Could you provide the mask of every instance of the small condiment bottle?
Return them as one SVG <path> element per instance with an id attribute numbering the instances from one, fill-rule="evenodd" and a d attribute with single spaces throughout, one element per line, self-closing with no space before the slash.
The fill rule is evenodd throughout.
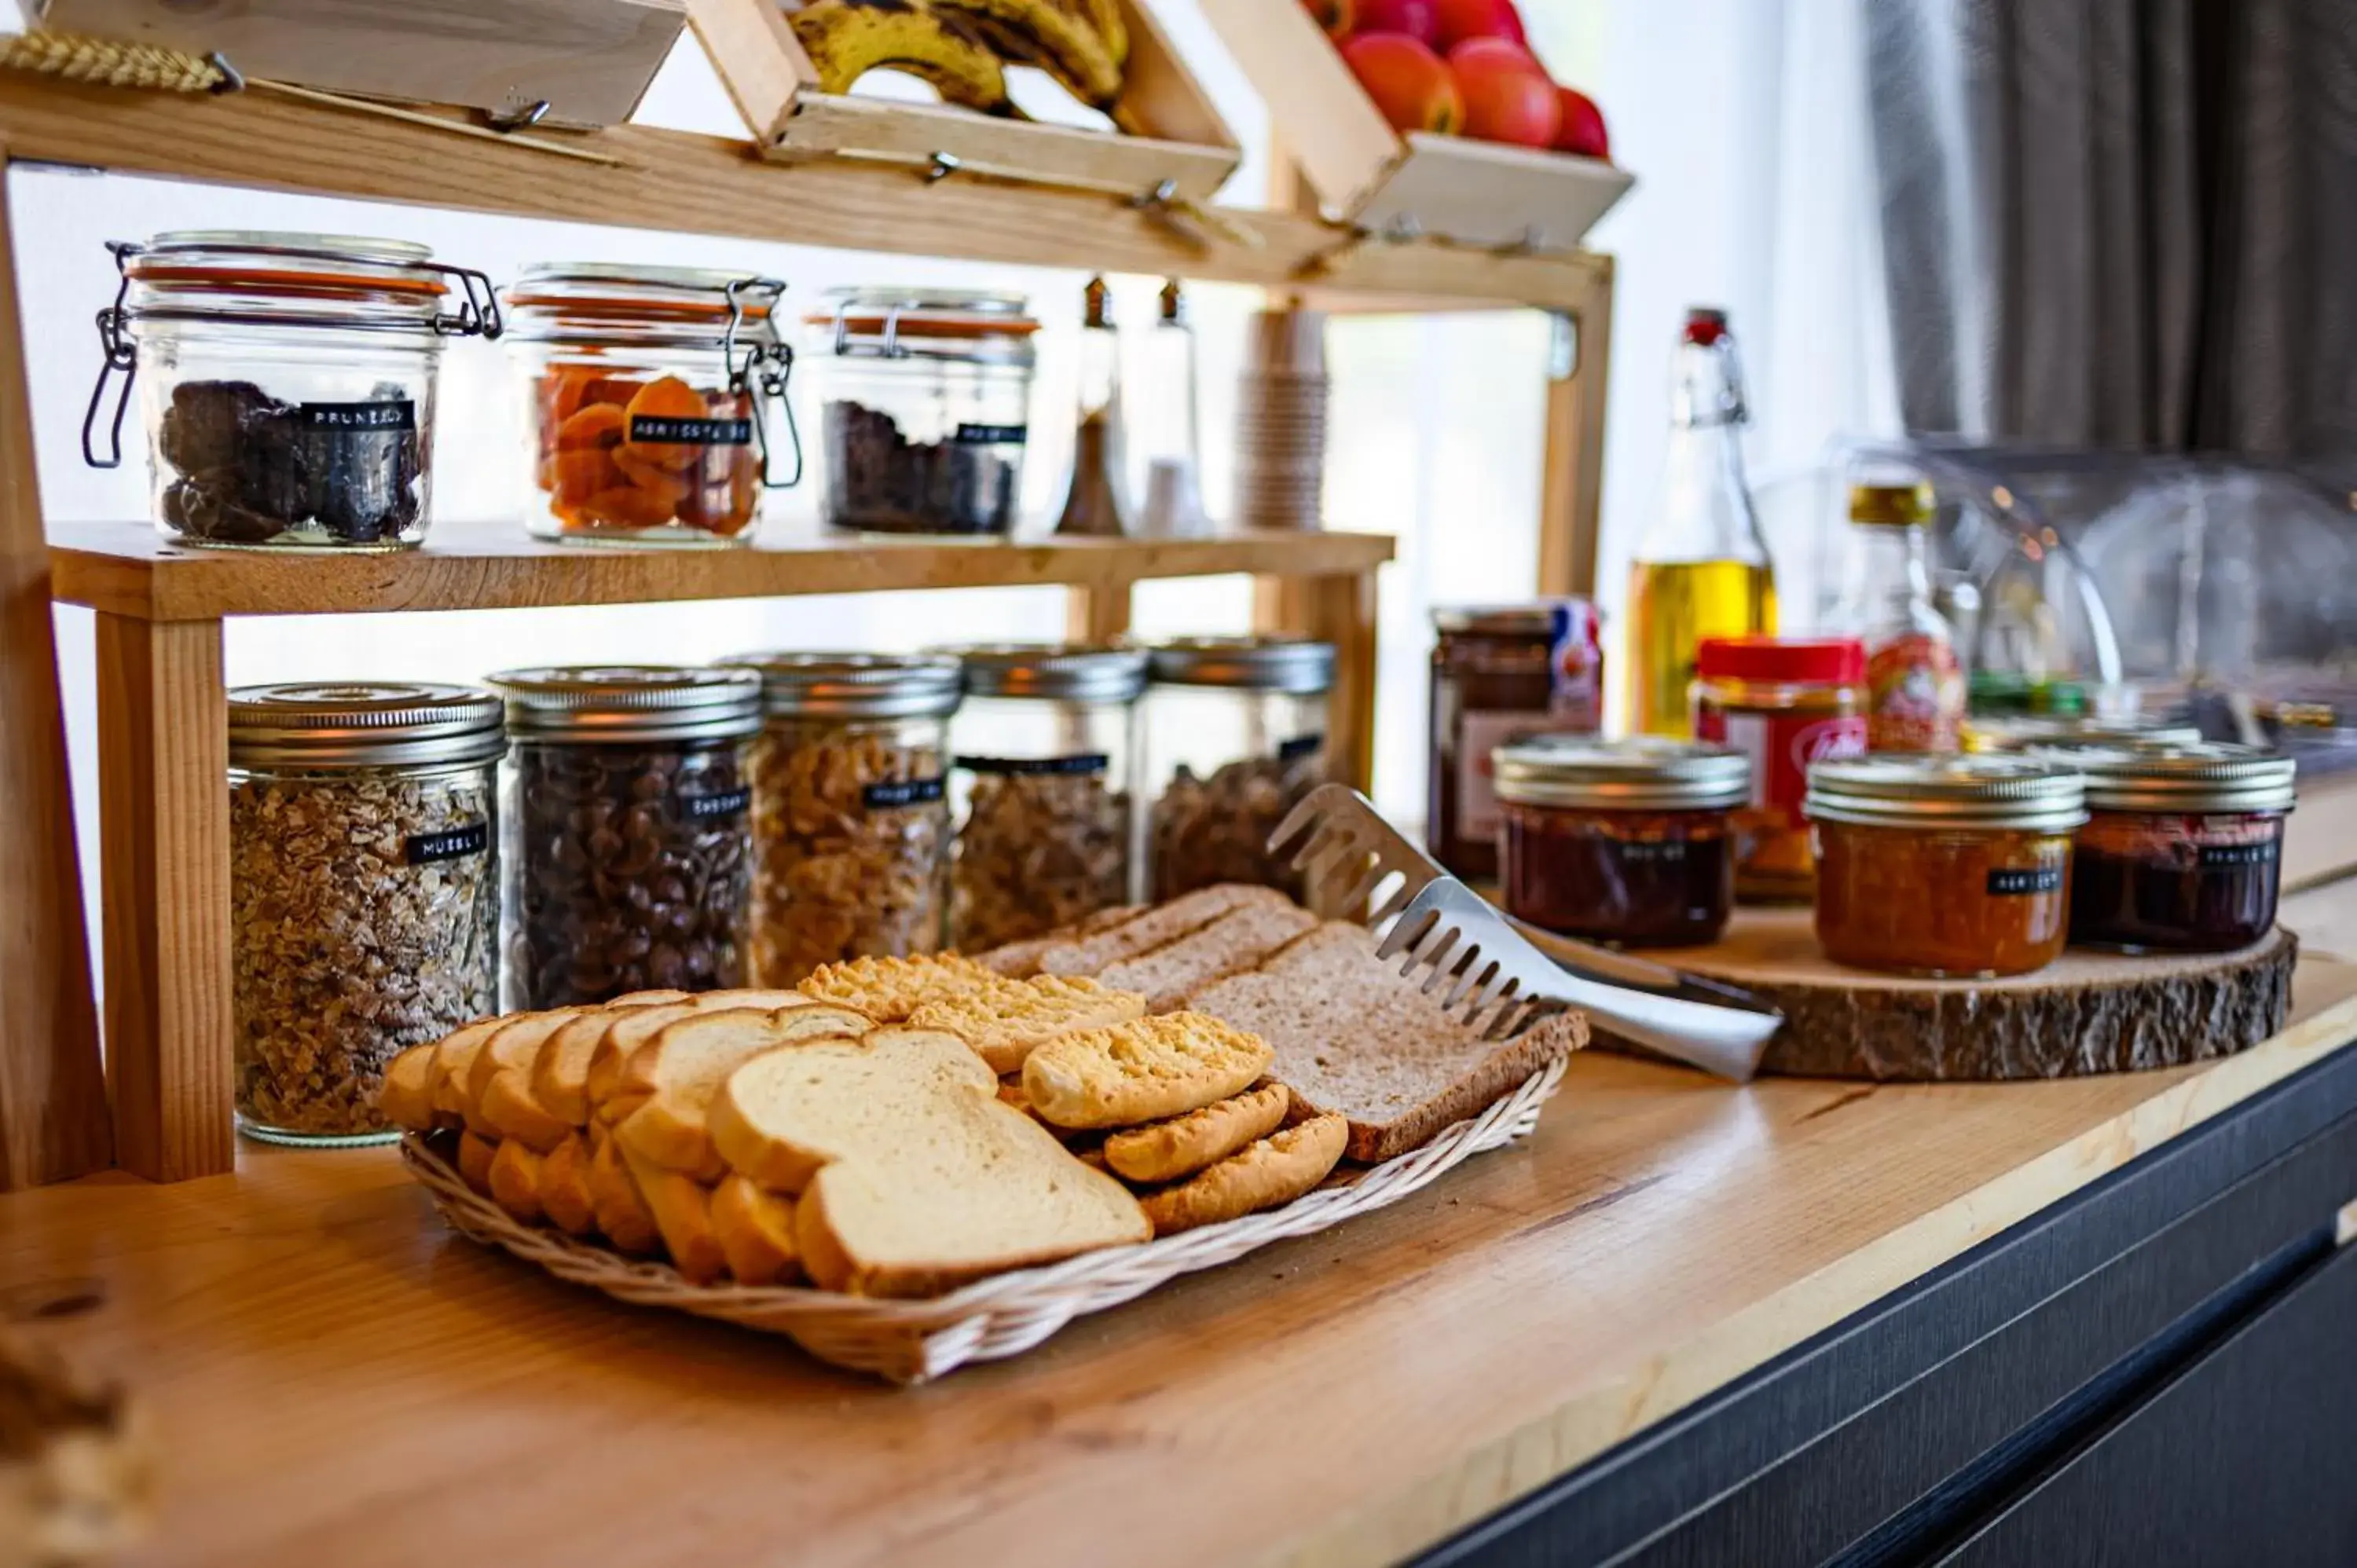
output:
<path id="1" fill-rule="evenodd" d="M 1814 895 L 1815 865 L 1809 828 L 1802 814 L 1808 767 L 1812 762 L 1863 754 L 1867 748 L 1865 648 L 1857 638 L 1706 638 L 1698 646 L 1694 697 L 1695 738 L 1744 752 L 1751 759 L 1751 801 L 1734 814 L 1736 896 L 1746 902 L 1806 901 Z"/>
<path id="2" fill-rule="evenodd" d="M 1804 810 L 1815 829 L 1818 876 L 1815 929 L 1827 958 L 1863 969 L 1938 978 L 1982 978 L 2033 972 L 2059 956 L 2067 937 L 2073 832 L 2086 820 L 2083 779 L 2068 765 L 2034 757 L 1868 756 L 1820 762 L 1810 768 Z"/>
<path id="3" fill-rule="evenodd" d="M 1968 693 L 1952 628 L 1935 607 L 1926 552 L 1926 534 L 1933 509 L 1929 484 L 1868 482 L 1850 487 L 1850 518 L 1862 535 L 1857 574 L 1834 621 L 1861 637 L 1867 650 L 1867 745 L 1872 751 L 1950 753 L 1959 750 Z"/>
<path id="4" fill-rule="evenodd" d="M 2069 933 L 2072 943 L 2124 950 L 2227 951 L 2265 938 L 2276 921 L 2285 821 L 2296 802 L 2296 765 L 2292 757 L 2238 745 L 2195 744 L 2155 746 L 2078 747 L 2036 753 L 2084 775 L 2089 820 L 2077 832 Z"/>

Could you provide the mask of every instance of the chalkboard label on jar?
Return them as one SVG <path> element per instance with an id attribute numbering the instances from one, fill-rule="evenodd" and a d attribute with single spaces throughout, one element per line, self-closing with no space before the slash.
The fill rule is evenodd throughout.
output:
<path id="1" fill-rule="evenodd" d="M 952 438 L 955 443 L 962 445 L 1024 445 L 1028 442 L 1028 426 L 1019 424 L 993 424 L 974 423 L 963 423 L 957 426 Z"/>
<path id="2" fill-rule="evenodd" d="M 1688 856 L 1689 845 L 1687 841 L 1680 839 L 1663 840 L 1632 840 L 1615 843 L 1612 851 L 1623 861 L 1629 863 L 1683 863 Z"/>
<path id="3" fill-rule="evenodd" d="M 404 844 L 404 859 L 410 865 L 420 865 L 465 858 L 484 853 L 490 845 L 490 830 L 488 822 L 479 822 L 458 827 L 407 836 Z"/>
<path id="4" fill-rule="evenodd" d="M 681 803 L 685 818 L 696 822 L 718 821 L 741 815 L 748 807 L 751 790 L 748 787 L 708 795 L 683 798 Z"/>
<path id="5" fill-rule="evenodd" d="M 1294 737 L 1280 744 L 1276 753 L 1280 762 L 1289 762 L 1315 755 L 1325 747 L 1326 738 L 1324 733 L 1313 733 Z"/>
<path id="6" fill-rule="evenodd" d="M 681 418 L 640 414 L 630 417 L 629 440 L 643 444 L 738 446 L 751 444 L 751 422 L 748 419 Z"/>
<path id="7" fill-rule="evenodd" d="M 941 801 L 944 794 L 944 779 L 936 776 L 931 778 L 876 783 L 866 786 L 862 795 L 864 806 L 871 810 L 894 808 Z"/>
<path id="8" fill-rule="evenodd" d="M 2064 871 L 2059 866 L 2017 869 L 1991 869 L 1986 876 L 1986 892 L 1992 896 L 2018 896 L 2060 891 L 2063 885 Z"/>
<path id="9" fill-rule="evenodd" d="M 296 422 L 307 429 L 362 431 L 413 430 L 416 427 L 415 406 L 410 399 L 348 403 L 303 403 L 296 406 Z"/>
<path id="10" fill-rule="evenodd" d="M 2259 866 L 2275 863 L 2280 857 L 2278 842 L 2270 840 L 2266 842 L 2235 845 L 2203 846 L 2197 853 L 2197 866 L 2203 870 Z"/>
<path id="11" fill-rule="evenodd" d="M 977 774 L 1002 775 L 1080 775 L 1103 773 L 1108 769 L 1110 758 L 1106 754 L 1083 754 L 1059 757 L 1018 758 L 961 755 L 954 759 L 957 766 Z"/>

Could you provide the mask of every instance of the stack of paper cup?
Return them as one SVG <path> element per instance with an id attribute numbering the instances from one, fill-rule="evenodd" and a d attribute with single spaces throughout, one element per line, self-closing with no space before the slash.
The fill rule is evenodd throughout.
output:
<path id="1" fill-rule="evenodd" d="M 1329 386 L 1324 353 L 1322 313 L 1295 309 L 1260 311 L 1252 323 L 1238 403 L 1235 523 L 1249 528 L 1314 530 L 1320 527 Z"/>

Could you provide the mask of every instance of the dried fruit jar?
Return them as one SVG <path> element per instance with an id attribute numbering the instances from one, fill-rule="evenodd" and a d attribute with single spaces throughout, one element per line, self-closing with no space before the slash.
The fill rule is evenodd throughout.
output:
<path id="1" fill-rule="evenodd" d="M 111 243 L 122 278 L 115 303 L 98 317 L 105 363 L 84 419 L 83 455 L 93 467 L 120 464 L 122 424 L 134 386 L 138 389 L 150 462 L 153 516 L 161 533 L 177 542 L 232 547 L 390 550 L 414 546 L 425 537 L 430 516 L 430 459 L 437 362 L 447 336 L 500 336 L 500 321 L 489 283 L 479 273 L 435 262 L 428 248 L 401 242 L 291 233 L 184 231 L 159 234 L 145 244 Z M 123 382 L 111 398 L 107 381 L 119 371 Z"/>
<path id="2" fill-rule="evenodd" d="M 1694 720 L 1696 739 L 1741 750 L 1751 759 L 1752 799 L 1734 815 L 1737 897 L 1747 902 L 1806 902 L 1814 896 L 1815 865 L 1810 830 L 1801 812 L 1810 763 L 1867 751 L 1866 651 L 1858 639 L 1706 638 L 1698 644 Z"/>
<path id="3" fill-rule="evenodd" d="M 744 983 L 750 854 L 745 748 L 760 725 L 760 678 L 751 671 L 619 666 L 521 670 L 490 678 L 506 700 L 511 752 L 503 775 L 504 1005 L 511 1009 L 594 1004 L 642 988 L 704 990 Z"/>
<path id="4" fill-rule="evenodd" d="M 949 719 L 962 700 L 962 666 L 948 656 L 770 653 L 733 657 L 723 663 L 757 670 L 763 681 L 766 722 L 750 750 L 752 863 L 750 973 L 756 985 L 796 985 L 820 964 L 869 955 L 905 956 L 938 951 L 945 938 L 952 835 L 945 780 Z"/>
<path id="5" fill-rule="evenodd" d="M 1289 810 L 1327 778 L 1328 694 L 1332 682 L 1335 652 L 1330 644 L 1283 638 L 1203 638 L 1167 641 L 1151 650 L 1144 727 L 1153 801 L 1148 824 L 1149 885 L 1157 900 L 1222 882 L 1254 883 L 1301 895 L 1301 878 L 1284 855 L 1271 855 L 1266 841 Z"/>
<path id="6" fill-rule="evenodd" d="M 1435 610 L 1436 643 L 1431 656 L 1426 843 L 1434 857 L 1460 878 L 1483 882 L 1497 876 L 1498 808 L 1490 770 L 1491 754 L 1499 746 L 1536 734 L 1594 735 L 1601 723 L 1603 659 L 1597 612 L 1587 599 L 1566 597 L 1533 605 Z"/>
<path id="7" fill-rule="evenodd" d="M 2288 757 L 2241 746 L 2198 744 L 2182 746 L 2092 748 L 2038 753 L 2084 774 L 2089 820 L 2077 832 L 2069 928 L 2072 943 L 2126 950 L 2223 951 L 2244 947 L 2265 937 L 2276 922 L 2285 820 L 2296 802 L 2296 763 Z"/>
<path id="8" fill-rule="evenodd" d="M 1146 683 L 1147 654 L 1141 650 L 1039 645 L 1001 645 L 962 650 L 965 701 L 952 726 L 952 794 L 959 829 L 952 875 L 952 945 L 967 954 L 1037 935 L 1141 897 L 1139 832 L 1133 803 L 1140 695 Z"/>
<path id="9" fill-rule="evenodd" d="M 1984 978 L 2036 972 L 2059 955 L 2067 939 L 2073 832 L 2086 819 L 2083 779 L 2069 767 L 2029 757 L 1878 755 L 1815 763 L 1803 810 L 1815 825 L 1818 854 L 1817 936 L 1828 958 L 1857 968 L 1938 978 Z"/>
<path id="10" fill-rule="evenodd" d="M 787 392 L 792 350 L 776 336 L 775 312 L 785 286 L 776 280 L 724 271 L 571 263 L 536 264 L 505 291 L 511 340 L 532 434 L 525 515 L 535 535 L 586 542 L 658 546 L 740 544 L 751 539 L 760 492 L 798 483 L 802 456 Z M 791 447 L 791 468 L 773 478 L 772 445 Z"/>
<path id="11" fill-rule="evenodd" d="M 1737 750 L 1647 736 L 1616 743 L 1544 736 L 1499 748 L 1494 759 L 1503 898 L 1510 914 L 1544 929 L 1604 943 L 1632 947 L 1694 945 L 1717 940 L 1730 915 L 1735 892 L 1731 812 L 1750 799 L 1749 760 Z"/>
<path id="12" fill-rule="evenodd" d="M 999 293 L 883 287 L 837 291 L 833 312 L 807 317 L 823 413 L 821 514 L 834 528 L 900 533 L 1006 534 L 1019 517 L 1037 321 L 1028 316 L 1023 295 Z"/>
<path id="13" fill-rule="evenodd" d="M 460 686 L 353 683 L 253 686 L 231 690 L 228 702 L 234 1102 L 242 1132 L 277 1143 L 358 1144 L 394 1138 L 374 1107 L 384 1067 L 396 1053 L 498 1010 L 499 918 L 495 772 L 505 746 L 500 701 L 490 693 Z"/>

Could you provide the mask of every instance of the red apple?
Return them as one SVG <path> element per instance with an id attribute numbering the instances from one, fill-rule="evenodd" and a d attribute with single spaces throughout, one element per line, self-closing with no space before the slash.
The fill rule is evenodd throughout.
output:
<path id="1" fill-rule="evenodd" d="M 1601 159 L 1609 159 L 1609 145 L 1606 124 L 1598 106 L 1587 95 L 1571 87 L 1559 87 L 1557 91 L 1561 112 L 1561 125 L 1554 145 L 1558 151 Z"/>
<path id="2" fill-rule="evenodd" d="M 1305 7 L 1329 38 L 1338 43 L 1349 38 L 1356 27 L 1357 0 L 1304 0 Z"/>
<path id="3" fill-rule="evenodd" d="M 1464 124 L 1465 106 L 1448 64 L 1417 39 L 1401 35 L 1360 33 L 1343 45 L 1341 51 L 1351 70 L 1395 130 L 1455 134 Z"/>
<path id="4" fill-rule="evenodd" d="M 1445 54 L 1461 42 L 1479 38 L 1502 38 L 1527 48 L 1527 31 L 1512 0 L 1437 0 L 1438 47 Z"/>
<path id="5" fill-rule="evenodd" d="M 1538 148 L 1553 147 L 1561 126 L 1561 110 L 1556 89 L 1526 50 L 1503 38 L 1469 39 L 1451 51 L 1447 61 L 1464 102 L 1464 134 L 1474 138 Z"/>
<path id="6" fill-rule="evenodd" d="M 1358 0 L 1355 36 L 1402 34 L 1432 48 L 1437 48 L 1438 22 L 1437 0 Z"/>

